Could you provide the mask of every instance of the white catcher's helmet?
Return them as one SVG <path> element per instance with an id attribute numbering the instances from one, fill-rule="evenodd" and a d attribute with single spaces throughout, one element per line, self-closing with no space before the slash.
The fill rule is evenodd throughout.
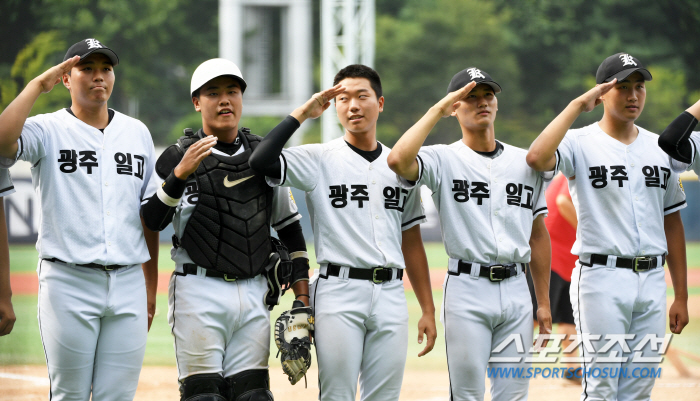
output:
<path id="1" fill-rule="evenodd" d="M 220 76 L 228 75 L 232 76 L 238 80 L 241 86 L 241 91 L 244 92 L 247 86 L 240 70 L 236 64 L 228 60 L 220 58 L 215 58 L 206 61 L 199 65 L 192 75 L 191 84 L 191 95 L 209 81 Z"/>

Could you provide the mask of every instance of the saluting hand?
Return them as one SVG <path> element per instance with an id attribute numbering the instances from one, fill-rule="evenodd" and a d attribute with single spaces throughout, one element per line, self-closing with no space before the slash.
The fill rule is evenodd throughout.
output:
<path id="1" fill-rule="evenodd" d="M 307 119 L 315 119 L 321 116 L 323 112 L 329 108 L 331 100 L 344 91 L 345 87 L 340 84 L 338 84 L 333 87 L 315 94 L 303 105 L 292 112 L 291 115 L 301 123 Z"/>
<path id="2" fill-rule="evenodd" d="M 613 79 L 612 81 L 605 83 L 597 85 L 573 101 L 578 103 L 581 112 L 589 112 L 591 111 L 602 102 L 601 96 L 602 96 L 611 90 L 617 82 L 617 79 Z"/>
<path id="3" fill-rule="evenodd" d="M 196 171 L 201 161 L 212 153 L 212 148 L 216 145 L 218 138 L 213 135 L 209 135 L 204 138 L 194 143 L 188 148 L 179 164 L 175 167 L 174 172 L 176 177 L 182 180 L 186 180 L 190 175 Z"/>
<path id="4" fill-rule="evenodd" d="M 456 111 L 459 106 L 458 102 L 466 97 L 477 84 L 475 81 L 471 81 L 471 82 L 462 88 L 455 91 L 449 93 L 442 99 L 437 103 L 435 107 L 439 109 L 443 118 L 448 117 L 455 111 Z"/>
<path id="5" fill-rule="evenodd" d="M 80 61 L 80 56 L 75 56 L 49 69 L 34 79 L 40 86 L 41 93 L 47 93 L 51 91 L 55 85 L 61 82 L 63 75 L 69 73 L 74 66 Z"/>

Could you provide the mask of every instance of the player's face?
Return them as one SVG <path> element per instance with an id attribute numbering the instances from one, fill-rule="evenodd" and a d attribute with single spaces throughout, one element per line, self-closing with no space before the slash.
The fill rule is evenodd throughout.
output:
<path id="1" fill-rule="evenodd" d="M 346 78 L 339 82 L 347 89 L 335 98 L 335 104 L 339 121 L 346 131 L 355 134 L 364 134 L 375 131 L 379 113 L 383 111 L 384 97 L 377 98 L 375 91 L 371 88 L 370 81 L 365 78 Z"/>
<path id="2" fill-rule="evenodd" d="M 478 84 L 475 88 L 459 101 L 459 107 L 454 111 L 452 115 L 456 116 L 461 125 L 469 129 L 482 129 L 492 125 L 495 121 L 497 110 L 497 98 L 492 88 L 486 84 Z"/>
<path id="3" fill-rule="evenodd" d="M 193 103 L 196 111 L 201 112 L 206 134 L 214 134 L 217 132 L 226 132 L 237 129 L 242 113 L 242 92 L 239 82 L 234 78 L 230 76 L 221 76 L 208 81 L 200 90 L 200 94 L 199 98 L 192 97 Z"/>
<path id="4" fill-rule="evenodd" d="M 617 120 L 630 122 L 636 120 L 641 114 L 645 104 L 646 94 L 645 82 L 641 73 L 635 72 L 623 80 L 615 84 L 614 88 L 603 96 L 605 114 L 611 116 Z"/>
<path id="5" fill-rule="evenodd" d="M 77 103 L 83 107 L 92 107 L 105 105 L 111 95 L 115 81 L 115 77 L 112 64 L 109 58 L 103 54 L 98 53 L 94 53 L 81 60 L 71 69 L 71 75 L 67 74 L 63 76 L 63 83 L 69 89 L 73 103 Z"/>

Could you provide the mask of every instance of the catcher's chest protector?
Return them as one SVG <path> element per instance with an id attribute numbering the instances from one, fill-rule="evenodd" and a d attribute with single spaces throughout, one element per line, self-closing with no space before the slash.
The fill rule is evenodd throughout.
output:
<path id="1" fill-rule="evenodd" d="M 248 159 L 261 138 L 250 134 L 246 128 L 238 132 L 245 151 L 232 157 L 212 154 L 204 159 L 194 174 L 196 179 L 199 193 L 199 199 L 188 221 L 179 245 L 184 247 L 195 264 L 239 278 L 249 278 L 260 274 L 267 263 L 271 251 L 270 230 L 273 190 L 266 182 L 264 176 L 254 173 L 248 163 Z M 178 141 L 183 151 L 200 139 L 200 135 L 181 137 Z"/>

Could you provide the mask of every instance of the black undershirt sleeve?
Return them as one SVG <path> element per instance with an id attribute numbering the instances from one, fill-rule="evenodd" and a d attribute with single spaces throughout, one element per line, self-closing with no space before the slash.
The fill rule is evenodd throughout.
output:
<path id="1" fill-rule="evenodd" d="M 277 231 L 278 237 L 285 244 L 291 256 L 294 252 L 306 252 L 307 250 L 305 241 L 301 225 L 299 221 L 296 221 Z M 293 265 L 291 283 L 293 284 L 301 280 L 308 280 L 309 260 L 305 257 L 293 257 L 292 262 Z"/>
<path id="2" fill-rule="evenodd" d="M 279 158 L 286 143 L 296 130 L 300 127 L 300 123 L 293 116 L 288 116 L 268 133 L 258 145 L 250 157 L 249 162 L 250 167 L 257 172 L 266 176 L 277 179 L 281 178 L 281 167 Z"/>
<path id="3" fill-rule="evenodd" d="M 662 150 L 674 159 L 688 164 L 692 163 L 693 149 L 690 139 L 691 134 L 699 121 L 693 115 L 685 111 L 676 118 L 662 133 L 659 137 L 658 143 Z"/>
<path id="4" fill-rule="evenodd" d="M 177 204 L 173 205 L 175 199 L 178 200 L 182 197 L 186 187 L 186 180 L 181 180 L 174 175 L 174 169 L 183 156 L 177 151 L 177 146 L 171 146 L 163 152 L 156 163 L 156 173 L 165 180 L 162 186 L 158 191 L 162 191 L 164 196 L 172 199 L 173 201 L 167 204 L 160 198 L 158 193 L 152 195 L 148 200 L 141 208 L 141 215 L 147 228 L 153 231 L 161 231 L 169 225 L 175 213 Z"/>

